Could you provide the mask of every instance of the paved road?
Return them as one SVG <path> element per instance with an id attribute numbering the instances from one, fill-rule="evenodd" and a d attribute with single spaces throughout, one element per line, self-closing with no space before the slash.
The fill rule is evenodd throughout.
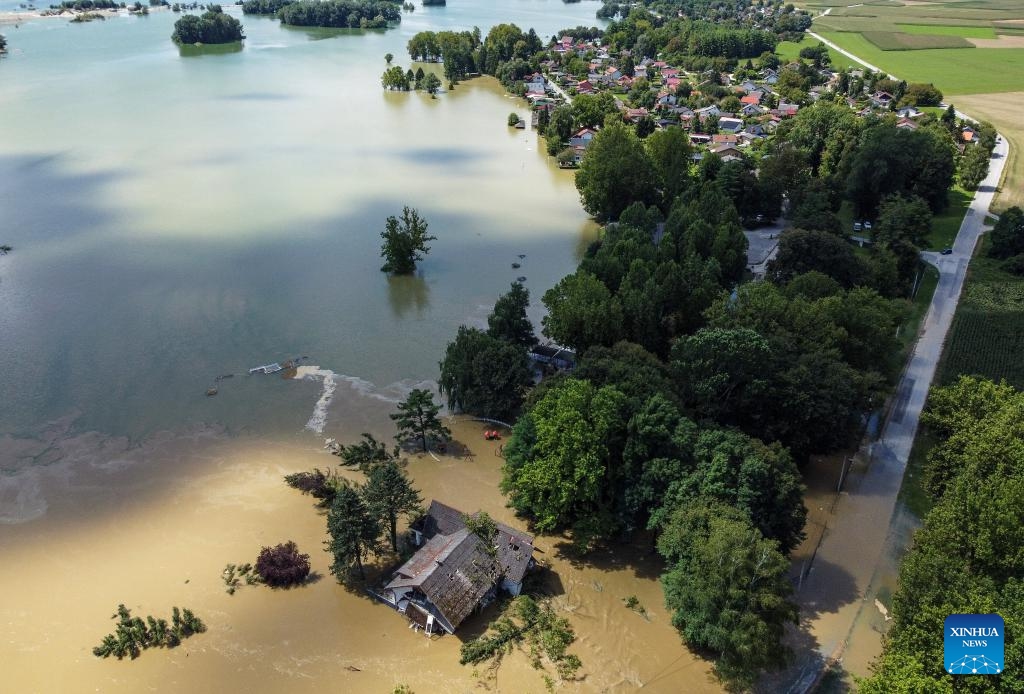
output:
<path id="1" fill-rule="evenodd" d="M 830 48 L 850 58 L 854 61 L 870 69 L 875 72 L 880 72 L 887 75 L 891 78 L 896 79 L 894 76 L 890 75 L 880 68 L 869 63 L 837 45 L 833 42 L 814 32 L 809 30 L 805 32 L 811 36 L 820 41 Z"/>
<path id="2" fill-rule="evenodd" d="M 811 568 L 796 597 L 803 616 L 795 646 L 799 654 L 799 661 L 785 673 L 782 683 L 774 679 L 770 686 L 774 691 L 805 692 L 812 686 L 826 659 L 841 659 L 847 640 L 864 609 L 876 610 L 868 590 L 886 550 L 898 494 L 921 414 L 960 296 L 966 272 L 1006 162 L 1009 146 L 1001 136 L 990 163 L 990 170 L 967 211 L 950 254 L 922 253 L 923 259 L 939 268 L 940 278 L 912 356 L 898 386 L 892 410 L 866 467 L 851 474 L 817 551 Z"/>

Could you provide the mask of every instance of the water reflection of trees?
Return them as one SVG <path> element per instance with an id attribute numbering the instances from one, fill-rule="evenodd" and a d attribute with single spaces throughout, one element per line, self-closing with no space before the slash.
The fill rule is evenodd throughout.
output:
<path id="1" fill-rule="evenodd" d="M 396 318 L 403 318 L 413 310 L 416 316 L 422 316 L 425 310 L 429 308 L 429 287 L 421 276 L 411 275 L 407 276 L 388 276 L 388 297 L 391 308 Z"/>

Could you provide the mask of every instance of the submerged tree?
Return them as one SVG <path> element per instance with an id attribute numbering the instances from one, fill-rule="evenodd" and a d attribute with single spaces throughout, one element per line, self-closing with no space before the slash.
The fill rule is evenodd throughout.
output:
<path id="1" fill-rule="evenodd" d="M 417 211 L 405 206 L 400 219 L 390 215 L 387 219 L 385 231 L 380 234 L 384 241 L 380 255 L 387 261 L 380 270 L 398 275 L 411 274 L 415 271 L 416 265 L 430 249 L 426 244 L 437 239 L 427 233 L 428 223 L 420 217 Z"/>
<path id="2" fill-rule="evenodd" d="M 421 510 L 422 499 L 418 491 L 413 487 L 409 478 L 393 459 L 372 468 L 368 476 L 368 480 L 363 492 L 363 497 L 370 514 L 384 524 L 389 534 L 390 543 L 393 551 L 398 552 L 397 535 L 397 520 L 400 515 L 411 517 L 417 515 Z"/>
<path id="3" fill-rule="evenodd" d="M 512 418 L 518 413 L 524 394 L 533 380 L 526 351 L 522 345 L 510 343 L 474 328 L 460 326 L 455 340 L 448 345 L 440 367 L 439 390 L 447 397 L 448 405 L 452 409 L 487 417 L 502 419 Z"/>
<path id="4" fill-rule="evenodd" d="M 440 406 L 434 403 L 432 394 L 424 389 L 414 389 L 404 401 L 398 405 L 399 412 L 388 416 L 395 421 L 399 431 L 395 438 L 400 442 L 416 440 L 420 442 L 423 452 L 428 452 L 428 441 L 433 438 L 444 442 L 451 438 L 451 431 L 441 423 L 438 417 Z"/>
<path id="5" fill-rule="evenodd" d="M 534 328 L 526 313 L 529 303 L 529 292 L 521 282 L 513 282 L 509 291 L 501 296 L 496 302 L 493 311 L 488 318 L 488 332 L 491 336 L 514 344 L 521 345 L 528 349 L 536 345 L 538 341 L 534 333 Z"/>
<path id="6" fill-rule="evenodd" d="M 365 579 L 364 559 L 377 550 L 380 525 L 370 512 L 357 489 L 347 485 L 339 489 L 328 513 L 327 527 L 330 538 L 325 544 L 334 558 L 330 568 L 331 573 L 340 581 L 351 575 L 354 569 L 358 569 L 360 576 Z"/>
<path id="7" fill-rule="evenodd" d="M 442 86 L 441 80 L 433 73 L 427 73 L 422 82 L 422 86 L 425 91 L 433 97 L 435 96 Z"/>
<path id="8" fill-rule="evenodd" d="M 673 612 L 672 622 L 689 645 L 717 652 L 716 672 L 729 683 L 744 688 L 749 687 L 762 669 L 777 669 L 786 664 L 790 651 L 782 642 L 785 624 L 797 622 L 797 608 L 788 598 L 793 588 L 788 577 L 789 563 L 779 551 L 777 543 L 764 538 L 736 508 L 713 504 L 682 507 L 675 512 L 658 541 L 659 552 L 674 566 L 661 577 L 667 606 Z"/>
<path id="9" fill-rule="evenodd" d="M 317 468 L 311 471 L 305 471 L 286 475 L 284 479 L 287 485 L 319 500 L 319 507 L 329 507 L 341 482 L 337 474 L 329 470 L 323 471 Z"/>
<path id="10" fill-rule="evenodd" d="M 100 645 L 91 650 L 95 656 L 105 658 L 113 656 L 120 660 L 126 657 L 137 658 L 144 649 L 155 647 L 175 648 L 184 639 L 207 630 L 205 624 L 188 609 L 181 610 L 177 607 L 173 607 L 171 625 L 164 619 L 159 619 L 149 616 L 144 620 L 138 617 L 132 617 L 131 612 L 124 604 L 120 604 L 112 618 L 118 620 L 115 632 L 104 637 Z"/>
<path id="11" fill-rule="evenodd" d="M 390 452 L 385 443 L 377 440 L 373 435 L 364 432 L 361 436 L 362 440 L 355 444 L 339 446 L 337 453 L 342 459 L 342 464 L 351 467 L 357 467 L 361 472 L 368 474 L 377 465 L 398 459 L 399 449 L 396 445 Z"/>

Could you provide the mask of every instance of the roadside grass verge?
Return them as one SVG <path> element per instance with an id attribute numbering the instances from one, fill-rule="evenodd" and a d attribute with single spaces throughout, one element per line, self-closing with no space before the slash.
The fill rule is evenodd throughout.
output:
<path id="1" fill-rule="evenodd" d="M 934 503 L 923 487 L 923 478 L 928 454 L 937 442 L 935 438 L 926 427 L 919 426 L 904 474 L 904 476 L 897 499 L 918 519 L 923 519 Z"/>
<path id="2" fill-rule="evenodd" d="M 933 218 L 932 230 L 927 240 L 927 250 L 940 250 L 952 246 L 963 220 L 965 214 L 973 198 L 973 193 L 969 193 L 955 185 L 949 192 L 949 204 L 946 210 Z"/>

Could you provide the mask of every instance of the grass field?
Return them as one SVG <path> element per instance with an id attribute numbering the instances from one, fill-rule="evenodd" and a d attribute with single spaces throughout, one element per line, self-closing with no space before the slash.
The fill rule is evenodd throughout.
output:
<path id="1" fill-rule="evenodd" d="M 962 37 L 951 35 L 933 35 L 915 34 L 887 31 L 865 31 L 860 34 L 882 51 L 888 51 L 963 48 L 973 48 L 974 44 Z"/>
<path id="2" fill-rule="evenodd" d="M 950 36 L 957 36 L 965 38 L 996 38 L 995 29 L 990 26 L 961 26 L 926 24 L 897 24 L 896 28 L 900 32 L 908 34 L 920 34 Z"/>
<path id="3" fill-rule="evenodd" d="M 824 37 L 863 59 L 910 82 L 932 82 L 947 95 L 1024 91 L 1024 49 L 1018 48 L 1003 49 L 983 48 L 948 50 L 942 49 L 903 51 L 882 51 L 858 33 L 840 32 L 820 32 Z"/>
<path id="4" fill-rule="evenodd" d="M 810 46 L 816 46 L 818 41 L 808 36 L 801 42 L 784 41 L 779 43 L 776 48 L 776 53 L 784 61 L 790 61 L 799 59 L 799 51 L 803 48 Z M 856 65 L 855 61 L 829 47 L 828 51 L 832 62 L 832 66 L 837 69 L 841 67 Z"/>
<path id="5" fill-rule="evenodd" d="M 1000 262 L 984 256 L 985 240 L 983 236 L 978 253 L 971 262 L 967 281 L 947 340 L 938 374 L 939 383 L 948 384 L 962 374 L 979 375 L 996 380 L 1005 379 L 1018 389 L 1024 389 L 1024 315 L 1024 279 L 1005 272 L 1000 268 Z"/>

